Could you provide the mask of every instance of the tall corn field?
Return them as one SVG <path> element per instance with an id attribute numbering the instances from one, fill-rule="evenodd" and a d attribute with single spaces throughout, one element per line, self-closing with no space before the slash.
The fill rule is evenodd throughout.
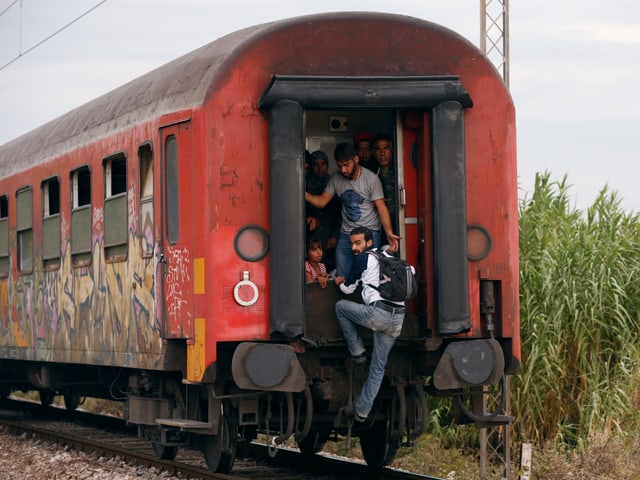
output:
<path id="1" fill-rule="evenodd" d="M 574 444 L 601 434 L 623 436 L 640 431 L 640 236 L 640 219 L 636 213 L 625 213 L 616 194 L 604 188 L 590 208 L 581 212 L 571 205 L 567 180 L 551 181 L 549 173 L 537 175 L 533 195 L 520 201 L 520 289 L 521 303 L 522 373 L 511 381 L 511 414 L 516 416 L 515 431 L 520 441 L 543 442 L 547 440 L 558 440 Z"/>

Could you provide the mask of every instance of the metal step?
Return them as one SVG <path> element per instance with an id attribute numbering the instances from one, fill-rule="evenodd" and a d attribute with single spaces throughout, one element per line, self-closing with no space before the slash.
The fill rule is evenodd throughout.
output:
<path id="1" fill-rule="evenodd" d="M 213 427 L 210 423 L 187 419 L 180 419 L 166 418 L 164 419 L 156 419 L 156 422 L 158 425 L 176 428 L 185 429 L 209 429 Z"/>

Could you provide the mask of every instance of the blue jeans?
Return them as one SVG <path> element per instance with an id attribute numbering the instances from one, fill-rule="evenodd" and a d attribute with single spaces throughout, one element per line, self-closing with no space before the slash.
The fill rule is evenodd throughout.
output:
<path id="1" fill-rule="evenodd" d="M 347 277 L 350 271 L 353 260 L 353 253 L 350 242 L 350 234 L 340 232 L 335 252 L 337 273 L 337 276 L 342 276 Z M 372 248 L 379 248 L 381 236 L 380 231 L 372 231 L 373 243 Z"/>
<path id="2" fill-rule="evenodd" d="M 346 340 L 349 351 L 352 356 L 360 355 L 366 351 L 355 325 L 360 325 L 374 331 L 373 341 L 373 349 L 368 376 L 357 399 L 355 406 L 355 414 L 366 418 L 370 412 L 382 382 L 389 353 L 401 331 L 405 313 L 392 313 L 370 305 L 366 305 L 343 299 L 336 303 L 336 314 Z"/>

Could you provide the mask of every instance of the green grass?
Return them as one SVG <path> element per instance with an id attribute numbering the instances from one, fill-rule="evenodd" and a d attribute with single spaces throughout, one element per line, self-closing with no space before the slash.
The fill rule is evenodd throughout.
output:
<path id="1" fill-rule="evenodd" d="M 551 182 L 549 174 L 537 176 L 533 197 L 521 201 L 520 216 L 521 326 L 523 371 L 512 383 L 512 412 L 518 418 L 515 428 L 519 437 L 539 444 L 549 440 L 560 440 L 570 444 L 583 442 L 597 434 L 623 435 L 640 427 L 640 416 L 637 409 L 640 342 L 638 335 L 640 303 L 640 222 L 637 215 L 623 212 L 616 194 L 603 189 L 595 202 L 585 213 L 570 206 L 566 178 L 559 182 Z"/>
<path id="2" fill-rule="evenodd" d="M 520 201 L 520 275 L 522 372 L 511 381 L 511 414 L 517 418 L 512 430 L 512 478 L 517 478 L 517 454 L 523 441 L 534 445 L 532 477 L 538 480 L 566 478 L 587 478 L 633 480 L 640 478 L 640 439 L 640 232 L 640 219 L 637 213 L 624 211 L 617 194 L 604 187 L 592 206 L 583 212 L 572 205 L 567 177 L 554 182 L 548 172 L 537 176 L 533 195 Z M 477 478 L 477 435 L 472 427 L 450 427 L 446 404 L 431 406 L 430 433 L 420 440 L 405 458 L 399 454 L 394 465 L 416 465 L 409 470 L 421 471 L 420 465 L 430 465 L 424 472 L 447 478 Z"/>

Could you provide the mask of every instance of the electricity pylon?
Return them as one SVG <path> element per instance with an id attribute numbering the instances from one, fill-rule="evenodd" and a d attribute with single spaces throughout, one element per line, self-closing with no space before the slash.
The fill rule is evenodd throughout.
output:
<path id="1" fill-rule="evenodd" d="M 480 19 L 481 23 L 480 34 L 481 35 L 480 44 L 482 52 L 489 58 L 501 73 L 504 80 L 508 88 L 510 75 L 509 68 L 509 0 L 480 0 L 481 12 Z"/>
<path id="2" fill-rule="evenodd" d="M 481 50 L 500 72 L 508 89 L 509 86 L 509 0 L 480 0 L 481 13 L 480 17 L 481 25 L 480 31 L 481 37 L 480 42 Z M 504 424 L 480 430 L 480 478 L 483 480 L 487 479 L 487 464 L 503 464 L 503 479 L 510 479 L 510 424 Z M 510 383 L 507 378 L 505 382 L 505 395 L 507 395 L 505 412 L 498 412 L 505 415 L 509 414 L 509 391 Z"/>

